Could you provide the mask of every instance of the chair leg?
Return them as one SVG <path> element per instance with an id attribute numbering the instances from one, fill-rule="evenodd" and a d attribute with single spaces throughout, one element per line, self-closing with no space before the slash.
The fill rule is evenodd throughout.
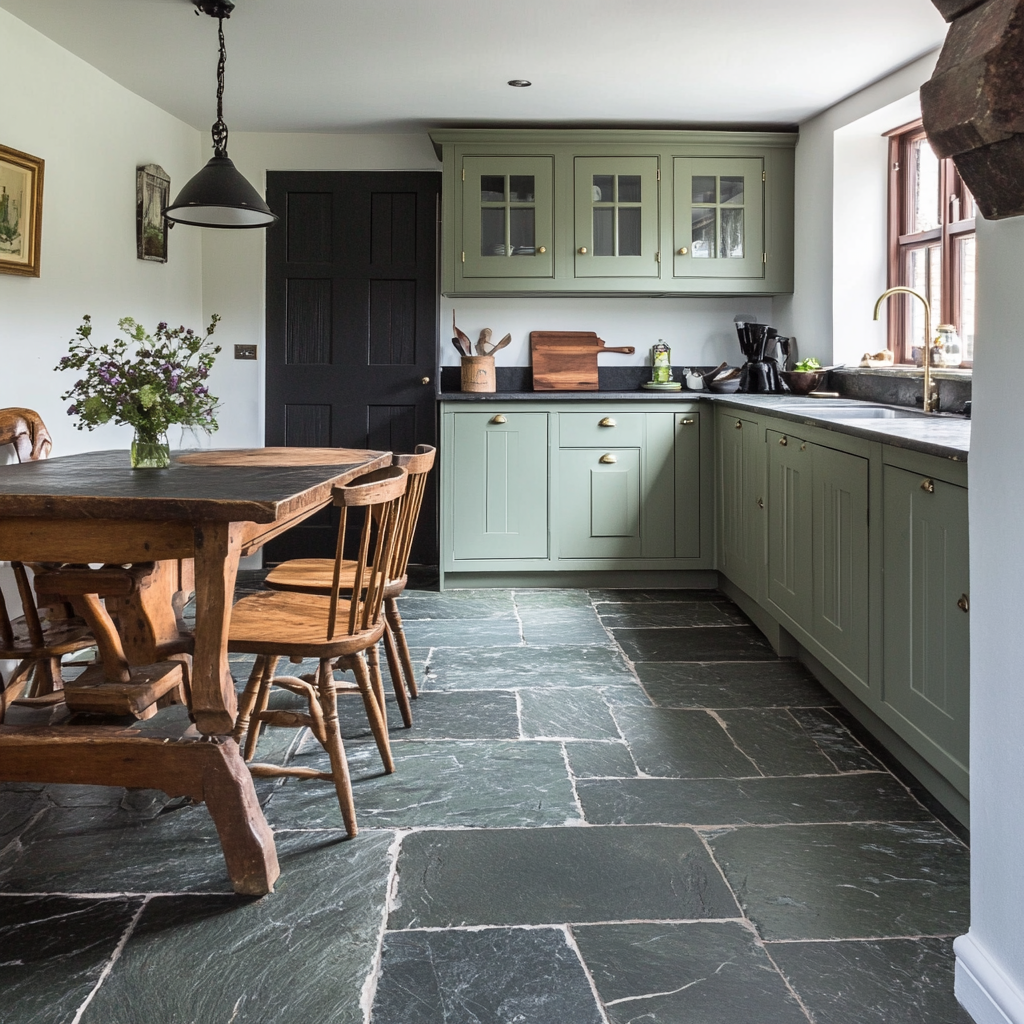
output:
<path id="1" fill-rule="evenodd" d="M 387 716 L 387 709 L 379 658 L 379 646 L 375 644 L 366 650 L 365 654 L 370 680 L 381 714 L 386 726 Z"/>
<path id="2" fill-rule="evenodd" d="M 7 708 L 22 696 L 28 683 L 33 662 L 26 660 L 19 664 L 5 684 L 0 678 L 0 724 L 3 724 Z"/>
<path id="3" fill-rule="evenodd" d="M 247 733 L 251 718 L 259 693 L 259 685 L 262 678 L 265 656 L 257 655 L 254 664 L 238 704 L 238 714 L 230 737 L 240 744 L 243 735 Z"/>
<path id="4" fill-rule="evenodd" d="M 395 767 L 390 748 L 386 723 L 371 681 L 367 666 L 361 652 L 352 656 L 351 665 L 362 696 L 368 720 L 383 762 L 386 774 L 394 773 Z"/>
<path id="5" fill-rule="evenodd" d="M 324 745 L 330 759 L 333 778 L 344 823 L 349 836 L 354 837 L 358 832 L 350 775 L 339 726 L 337 707 L 337 695 L 334 688 L 333 673 L 330 660 L 321 660 L 317 677 L 317 684 L 324 723 Z"/>
<path id="6" fill-rule="evenodd" d="M 50 658 L 43 658 L 36 662 L 32 675 L 32 681 L 30 691 L 31 697 L 41 697 L 60 692 L 63 688 L 60 656 Z"/>
<path id="7" fill-rule="evenodd" d="M 397 702 L 400 708 L 404 725 L 407 729 L 412 726 L 412 716 L 408 693 L 406 689 L 398 652 L 393 634 L 390 627 L 386 625 L 384 636 L 384 643 L 386 656 Z"/>
<path id="8" fill-rule="evenodd" d="M 257 699 L 248 728 L 243 752 L 245 761 L 251 761 L 255 753 L 258 740 L 263 724 L 259 718 L 266 709 L 270 698 L 271 686 L 279 659 L 275 656 L 265 656 L 260 679 Z"/>
<path id="9" fill-rule="evenodd" d="M 404 631 L 396 599 L 392 597 L 385 600 L 385 617 L 397 643 L 403 667 L 403 675 L 410 694 L 414 699 L 418 697 L 418 690 L 411 657 Z"/>

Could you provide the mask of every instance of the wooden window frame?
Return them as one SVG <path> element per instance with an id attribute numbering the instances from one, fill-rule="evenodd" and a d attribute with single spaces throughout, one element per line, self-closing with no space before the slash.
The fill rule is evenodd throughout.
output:
<path id="1" fill-rule="evenodd" d="M 906 271 L 908 254 L 913 250 L 938 243 L 941 256 L 941 303 L 932 312 L 933 328 L 940 323 L 954 324 L 962 337 L 960 313 L 961 269 L 959 263 L 959 239 L 975 232 L 975 217 L 953 221 L 952 214 L 955 203 L 957 211 L 973 201 L 952 160 L 948 158 L 939 160 L 940 227 L 927 231 L 910 233 L 914 194 L 913 189 L 911 149 L 914 143 L 927 137 L 919 119 L 884 133 L 889 139 L 888 244 L 888 287 L 909 285 Z M 892 301 L 894 308 L 888 319 L 888 347 L 893 351 L 896 364 L 913 364 L 911 348 L 921 341 L 909 337 L 912 298 L 898 295 Z M 970 369 L 972 362 L 964 360 L 959 366 Z"/>

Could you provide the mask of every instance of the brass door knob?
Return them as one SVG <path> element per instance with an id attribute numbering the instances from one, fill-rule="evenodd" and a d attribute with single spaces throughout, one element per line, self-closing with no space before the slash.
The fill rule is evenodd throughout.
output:
<path id="1" fill-rule="evenodd" d="M 758 508 L 763 510 L 764 508 L 764 503 L 763 498 L 758 498 L 756 503 L 757 503 Z"/>
<path id="2" fill-rule="evenodd" d="M 788 446 L 788 439 L 785 435 L 779 439 L 779 446 Z"/>
<path id="3" fill-rule="evenodd" d="M 584 246 L 578 249 L 578 253 L 581 254 L 586 254 L 588 249 Z"/>
<path id="4" fill-rule="evenodd" d="M 613 464 L 617 462 L 617 457 L 612 453 L 606 453 L 600 457 L 599 462 L 603 464 Z"/>
<path id="5" fill-rule="evenodd" d="M 599 421 L 599 427 L 614 427 L 617 425 L 615 419 L 610 417 L 605 417 Z"/>
<path id="6" fill-rule="evenodd" d="M 920 487 L 923 491 L 930 493 L 934 493 L 935 489 L 935 485 L 933 479 L 926 478 L 921 482 Z"/>
<path id="7" fill-rule="evenodd" d="M 680 255 L 686 255 L 688 252 L 688 248 L 684 246 L 679 248 L 678 253 Z"/>
<path id="8" fill-rule="evenodd" d="M 538 254 L 542 254 L 546 253 L 546 247 L 544 246 L 540 246 L 537 250 Z"/>
<path id="9" fill-rule="evenodd" d="M 503 424 L 507 423 L 507 418 L 501 414 L 496 414 L 490 421 L 490 423 L 495 424 Z"/>
<path id="10" fill-rule="evenodd" d="M 426 385 L 430 383 L 431 379 L 429 376 L 424 376 L 421 380 L 422 385 Z"/>
<path id="11" fill-rule="evenodd" d="M 962 594 L 957 602 L 957 606 L 965 613 L 969 613 L 969 600 L 967 594 Z"/>
<path id="12" fill-rule="evenodd" d="M 735 429 L 742 429 L 742 422 L 738 419 L 735 424 Z"/>
<path id="13" fill-rule="evenodd" d="M 680 420 L 680 424 L 686 426 L 691 425 L 696 421 L 692 418 L 684 418 Z"/>

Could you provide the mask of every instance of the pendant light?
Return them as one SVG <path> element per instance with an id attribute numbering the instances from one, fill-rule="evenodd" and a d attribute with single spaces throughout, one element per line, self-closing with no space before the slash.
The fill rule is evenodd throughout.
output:
<path id="1" fill-rule="evenodd" d="M 223 117 L 223 97 L 225 78 L 226 53 L 223 21 L 229 17 L 235 5 L 229 0 L 193 0 L 198 15 L 201 11 L 219 20 L 219 56 L 217 76 L 217 119 L 212 128 L 214 155 L 202 170 L 186 183 L 171 206 L 166 209 L 165 216 L 169 221 L 203 227 L 226 228 L 264 228 L 279 220 L 263 199 L 229 159 L 227 149 L 228 129 Z"/>

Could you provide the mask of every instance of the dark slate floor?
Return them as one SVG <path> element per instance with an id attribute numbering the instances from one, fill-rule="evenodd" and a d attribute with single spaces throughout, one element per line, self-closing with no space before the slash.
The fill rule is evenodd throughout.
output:
<path id="1" fill-rule="evenodd" d="M 408 592 L 401 603 L 422 684 L 409 731 L 391 708 L 397 774 L 385 778 L 356 698 L 342 704 L 361 833 L 346 842 L 330 785 L 292 780 L 262 780 L 257 787 L 277 839 L 283 872 L 275 893 L 257 901 L 231 895 L 213 825 L 204 808 L 149 792 L 80 787 L 0 786 L 0 1023 L 9 1024 L 515 1024 L 959 1024 L 971 1020 L 953 1000 L 952 938 L 968 927 L 968 852 L 956 830 L 945 825 L 849 731 L 846 715 L 798 664 L 780 660 L 734 606 L 715 591 L 522 591 Z M 303 731 L 273 730 L 261 744 L 261 758 L 322 767 L 326 756 Z M 159 721 L 185 728 L 179 709 L 167 709 Z"/>

